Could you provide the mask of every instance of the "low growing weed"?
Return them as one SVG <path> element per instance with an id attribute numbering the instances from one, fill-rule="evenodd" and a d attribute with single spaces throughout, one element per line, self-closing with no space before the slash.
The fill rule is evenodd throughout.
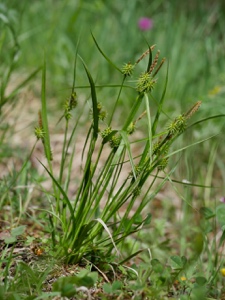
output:
<path id="1" fill-rule="evenodd" d="M 68 195 L 70 180 L 70 175 L 75 151 L 76 143 L 74 136 L 77 129 L 79 118 L 69 134 L 69 124 L 71 124 L 72 111 L 76 108 L 78 100 L 76 82 L 76 74 L 77 54 L 75 61 L 74 82 L 70 98 L 66 101 L 64 110 L 65 132 L 59 176 L 55 175 L 52 164 L 53 156 L 50 145 L 50 137 L 47 114 L 45 87 L 46 66 L 43 67 L 42 86 L 42 108 L 39 114 L 39 124 L 35 129 L 35 134 L 43 143 L 48 166 L 43 165 L 52 180 L 53 186 L 53 194 L 49 195 L 52 211 L 48 211 L 51 229 L 52 241 L 57 257 L 62 258 L 68 263 L 78 263 L 85 259 L 97 265 L 101 262 L 103 256 L 106 263 L 115 260 L 119 263 L 125 260 L 119 248 L 125 238 L 140 230 L 146 224 L 150 223 L 151 215 L 145 211 L 146 207 L 163 186 L 175 169 L 176 165 L 169 172 L 165 171 L 169 158 L 183 149 L 170 152 L 170 147 L 175 141 L 187 128 L 187 121 L 198 109 L 202 102 L 197 102 L 189 111 L 178 116 L 163 130 L 158 129 L 160 117 L 163 110 L 167 81 L 165 83 L 161 98 L 157 103 L 157 112 L 152 117 L 151 106 L 153 99 L 150 94 L 157 82 L 157 77 L 165 59 L 159 61 L 159 50 L 153 59 L 152 53 L 154 46 L 150 47 L 134 64 L 129 63 L 124 65 L 121 69 L 114 65 L 111 61 L 102 51 L 96 41 L 95 42 L 98 48 L 109 63 L 114 66 L 117 71 L 121 73 L 122 82 L 119 86 L 119 91 L 114 101 L 114 108 L 111 112 L 107 112 L 99 100 L 93 77 L 81 58 L 89 82 L 91 97 L 91 122 L 82 151 L 82 174 L 74 196 L 71 200 Z M 117 104 L 125 85 L 126 80 L 131 77 L 138 63 L 148 55 L 149 57 L 146 68 L 135 81 L 135 86 L 130 86 L 134 92 L 134 97 L 125 117 L 124 122 L 120 129 L 114 128 Z M 148 128 L 148 135 L 142 139 L 136 138 L 132 139 L 137 123 L 145 117 Z M 132 154 L 132 148 L 140 142 L 142 146 L 138 154 Z M 161 181 L 157 180 L 158 172 L 164 172 L 164 177 Z M 69 147 L 73 147 L 72 155 L 68 155 Z M 121 179 L 123 171 L 126 167 L 126 176 Z M 108 154 L 106 160 L 104 154 L 106 150 Z M 121 211 L 125 206 L 125 212 Z"/>

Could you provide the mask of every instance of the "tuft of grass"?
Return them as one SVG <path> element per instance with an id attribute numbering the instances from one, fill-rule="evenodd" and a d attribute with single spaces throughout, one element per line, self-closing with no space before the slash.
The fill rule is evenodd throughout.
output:
<path id="1" fill-rule="evenodd" d="M 181 134 L 185 131 L 188 120 L 199 107 L 201 102 L 197 102 L 188 112 L 178 116 L 162 131 L 157 131 L 164 102 L 167 80 L 161 96 L 156 114 L 152 116 L 151 103 L 149 96 L 157 82 L 157 75 L 165 60 L 158 64 L 159 54 L 158 51 L 153 59 L 152 54 L 154 47 L 150 47 L 133 65 L 129 64 L 124 65 L 121 71 L 123 75 L 118 95 L 115 101 L 115 106 L 112 113 L 106 112 L 99 100 L 95 84 L 92 76 L 85 63 L 81 60 L 89 82 L 91 103 L 91 122 L 82 151 L 82 170 L 75 194 L 72 199 L 68 195 L 70 180 L 70 174 L 76 146 L 76 141 L 74 137 L 77 126 L 76 121 L 69 136 L 67 136 L 72 111 L 76 109 L 77 97 L 75 72 L 70 100 L 66 102 L 64 107 L 65 133 L 60 171 L 60 176 L 55 175 L 51 162 L 54 156 L 49 156 L 50 150 L 45 91 L 45 65 L 43 70 L 41 122 L 39 121 L 41 136 L 37 136 L 37 126 L 35 130 L 37 138 L 42 140 L 45 150 L 48 166 L 43 166 L 52 180 L 53 186 L 53 194 L 49 196 L 52 210 L 48 212 L 50 216 L 50 222 L 52 238 L 52 245 L 57 257 L 62 259 L 68 263 L 80 263 L 85 259 L 96 265 L 101 262 L 101 256 L 108 262 L 116 259 L 117 263 L 125 260 L 118 247 L 125 242 L 126 238 L 138 231 L 150 221 L 150 214 L 146 213 L 145 209 L 149 203 L 163 187 L 175 169 L 176 165 L 169 171 L 165 172 L 169 159 L 174 153 L 169 153 L 170 147 Z M 148 53 L 149 59 L 145 71 L 138 75 L 133 88 L 133 99 L 124 119 L 124 123 L 120 129 L 113 128 L 115 122 L 117 110 L 117 102 L 124 88 L 125 81 L 131 76 L 137 64 L 141 62 Z M 131 137 L 136 129 L 136 123 L 146 117 L 148 133 L 142 140 Z M 136 144 L 142 142 L 143 150 L 134 156 L 132 149 Z M 160 172 L 164 172 L 164 178 L 158 182 L 157 177 Z M 68 158 L 68 149 L 74 144 L 72 155 Z M 64 168 L 69 158 L 69 167 L 66 175 Z M 108 154 L 105 160 L 103 157 L 106 150 Z M 126 207 L 124 213 L 121 212 L 122 207 Z M 103 55 L 109 63 L 109 58 Z M 122 171 L 126 167 L 126 174 Z M 98 49 L 103 52 L 98 44 Z"/>

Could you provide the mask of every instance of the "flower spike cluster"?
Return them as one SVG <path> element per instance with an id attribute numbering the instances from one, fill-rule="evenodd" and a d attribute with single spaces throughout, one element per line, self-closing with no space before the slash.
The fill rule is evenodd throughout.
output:
<path id="1" fill-rule="evenodd" d="M 42 119 L 41 113 L 39 110 L 38 115 L 39 122 L 38 126 L 36 126 L 34 131 L 35 135 L 37 138 L 37 140 L 41 139 L 44 144 L 44 137 L 45 133 L 43 128 Z"/>
<path id="2" fill-rule="evenodd" d="M 68 121 L 71 117 L 71 112 L 77 105 L 77 97 L 76 93 L 72 93 L 68 101 L 67 99 L 64 105 L 64 115 L 66 120 Z"/>
<path id="3" fill-rule="evenodd" d="M 167 127 L 167 136 L 163 139 L 162 139 L 153 146 L 153 155 L 154 155 L 161 158 L 158 161 L 158 168 L 159 170 L 163 170 L 166 166 L 168 163 L 168 159 L 167 155 L 171 144 L 171 140 L 185 131 L 187 125 L 187 121 L 199 108 L 201 104 L 201 101 L 198 101 L 188 112 L 178 116 Z"/>

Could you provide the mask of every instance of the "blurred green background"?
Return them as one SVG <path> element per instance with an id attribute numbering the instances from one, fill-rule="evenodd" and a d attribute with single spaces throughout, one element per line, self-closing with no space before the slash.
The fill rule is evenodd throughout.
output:
<path id="1" fill-rule="evenodd" d="M 150 44 L 156 44 L 162 55 L 166 57 L 170 64 L 170 82 L 168 90 L 168 98 L 184 106 L 186 101 L 192 101 L 193 97 L 203 96 L 224 78 L 224 24 L 225 8 L 224 1 L 162 1 L 158 0 L 148 1 L 144 0 L 122 1 L 102 1 L 98 0 L 74 1 L 70 0 L 64 1 L 52 1 L 48 0 L 42 1 L 13 0 L 9 1 L 1 1 L 0 11 L 5 12 L 15 29 L 21 51 L 18 63 L 21 68 L 34 68 L 42 63 L 44 51 L 46 52 L 46 58 L 51 81 L 63 88 L 71 85 L 74 55 L 76 46 L 79 40 L 79 53 L 101 83 L 113 81 L 115 75 L 98 52 L 93 42 L 90 32 L 92 31 L 97 41 L 105 53 L 119 66 L 128 61 L 134 62 L 147 47 L 146 41 Z M 150 30 L 142 31 L 138 26 L 138 20 L 142 17 L 152 18 L 153 26 Z M 3 53 L 8 49 L 2 49 Z"/>
<path id="2" fill-rule="evenodd" d="M 199 119 L 221 114 L 225 114 L 224 100 L 225 92 L 225 44 L 224 30 L 225 26 L 225 1 L 187 1 L 173 0 L 169 1 L 155 0 L 150 1 L 144 0 L 121 1 L 97 0 L 64 1 L 50 0 L 41 1 L 15 0 L 1 1 L 0 7 L 1 79 L 4 73 L 11 55 L 15 49 L 19 49 L 18 56 L 14 67 L 16 74 L 27 74 L 42 65 L 44 54 L 46 58 L 48 78 L 47 87 L 50 95 L 54 97 L 60 105 L 69 94 L 73 80 L 73 69 L 76 47 L 79 43 L 78 52 L 87 65 L 97 85 L 112 84 L 121 84 L 121 74 L 108 64 L 99 52 L 90 33 L 92 32 L 104 53 L 120 68 L 126 62 L 135 62 L 149 45 L 156 44 L 156 48 L 161 50 L 161 58 L 166 57 L 169 64 L 169 79 L 166 96 L 165 121 L 187 110 L 198 100 L 204 101 L 200 111 L 194 118 Z M 209 120 L 201 124 L 181 139 L 181 143 L 191 143 L 199 139 L 203 139 L 214 134 L 219 134 L 209 141 L 188 152 L 183 165 L 193 166 L 190 177 L 194 178 L 198 174 L 204 183 L 209 161 L 209 156 L 211 149 L 216 149 L 218 156 L 214 166 L 217 166 L 216 181 L 222 184 L 225 179 L 225 173 L 223 153 L 224 147 L 224 117 Z M 166 74 L 166 65 L 159 74 L 160 79 L 152 96 L 157 100 L 161 96 Z M 110 107 L 115 91 L 109 88 L 99 90 L 103 104 Z M 121 112 L 117 120 L 125 112 L 128 101 L 132 94 L 132 90 L 127 89 L 120 100 Z M 146 17 L 152 19 L 153 25 L 151 29 L 144 31 L 139 28 L 138 22 L 141 17 Z M 81 85 L 87 84 L 87 79 L 81 63 L 77 64 L 77 82 Z M 186 179 L 185 167 L 181 167 L 180 176 Z M 15 40 L 9 29 L 9 23 L 13 30 Z M 201 162 L 201 169 L 197 162 Z"/>

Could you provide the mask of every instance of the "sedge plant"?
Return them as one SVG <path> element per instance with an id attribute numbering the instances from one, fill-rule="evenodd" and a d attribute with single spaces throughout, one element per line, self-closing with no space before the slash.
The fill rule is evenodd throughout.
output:
<path id="1" fill-rule="evenodd" d="M 117 67 L 103 52 L 94 38 L 95 45 L 104 57 L 121 75 L 121 82 L 118 93 L 115 98 L 115 105 L 111 112 L 107 112 L 98 98 L 97 88 L 89 69 L 76 52 L 75 58 L 73 84 L 71 94 L 65 104 L 63 117 L 65 124 L 65 130 L 60 170 L 58 176 L 54 171 L 52 162 L 54 158 L 51 148 L 46 99 L 46 67 L 44 63 L 42 81 L 42 108 L 39 114 L 39 123 L 35 130 L 36 137 L 42 141 L 48 164 L 43 166 L 52 180 L 53 190 L 48 197 L 52 208 L 48 211 L 51 230 L 52 244 L 55 255 L 68 263 L 78 263 L 85 260 L 97 265 L 104 257 L 104 261 L 116 260 L 119 264 L 126 260 L 120 252 L 119 247 L 127 237 L 140 230 L 144 225 L 149 223 L 151 215 L 144 210 L 149 203 L 161 189 L 176 167 L 166 172 L 169 157 L 183 149 L 170 152 L 171 146 L 187 127 L 187 121 L 197 110 L 202 102 L 198 101 L 189 111 L 178 116 L 162 131 L 160 127 L 160 117 L 163 111 L 168 75 L 163 88 L 161 97 L 157 103 L 157 111 L 153 114 L 151 110 L 152 102 L 151 93 L 157 83 L 161 68 L 165 61 L 164 57 L 159 63 L 159 50 L 153 58 L 154 46 L 149 47 L 134 64 L 128 63 L 121 68 Z M 79 118 L 71 125 L 71 120 L 79 102 L 78 91 L 79 87 L 76 81 L 76 70 L 78 56 L 81 61 L 89 82 L 91 105 L 91 120 L 89 129 L 86 134 L 86 139 L 83 146 L 80 178 L 74 197 L 69 196 L 69 188 L 71 184 L 71 175 L 76 145 L 75 134 L 79 124 Z M 126 81 L 133 76 L 135 70 L 140 61 L 145 60 L 148 55 L 146 69 L 134 80 L 135 86 L 130 86 L 133 90 L 133 98 L 127 112 L 123 123 L 119 129 L 114 128 L 118 105 L 123 89 L 127 88 Z M 137 123 L 145 118 L 148 128 L 146 137 L 141 139 L 133 137 L 136 130 Z M 133 154 L 133 145 L 143 144 L 139 149 L 139 154 Z M 157 179 L 159 172 L 165 172 L 161 180 Z M 72 153 L 69 154 L 69 148 L 73 148 Z M 107 159 L 104 152 L 108 153 Z"/>

